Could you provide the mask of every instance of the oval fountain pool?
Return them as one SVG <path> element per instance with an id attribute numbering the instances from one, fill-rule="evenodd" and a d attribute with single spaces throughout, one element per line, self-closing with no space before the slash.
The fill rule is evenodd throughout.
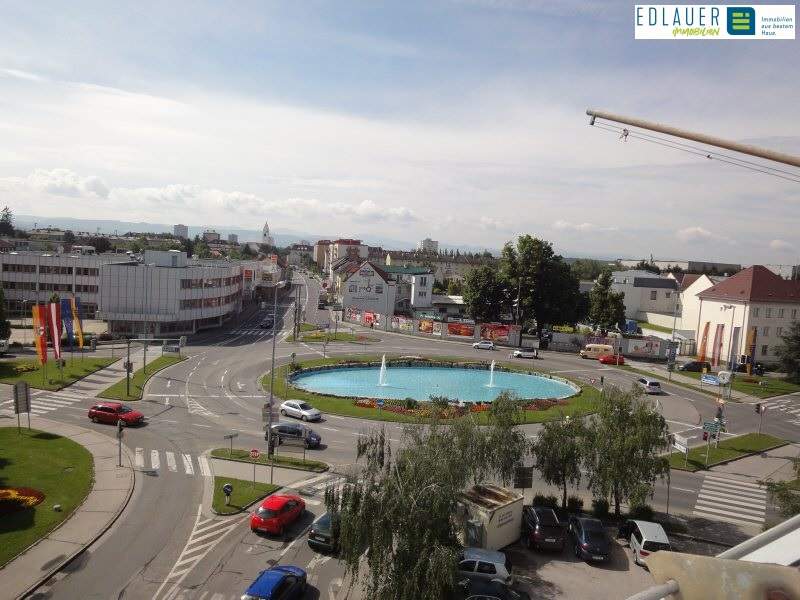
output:
<path id="1" fill-rule="evenodd" d="M 385 370 L 384 385 L 380 385 L 381 369 L 377 367 L 354 368 L 350 367 L 298 373 L 292 380 L 293 385 L 302 389 L 322 394 L 351 397 L 428 400 L 432 396 L 442 396 L 467 402 L 492 401 L 503 391 L 510 391 L 522 398 L 536 398 L 559 399 L 573 395 L 578 390 L 561 381 L 544 377 L 515 372 L 497 371 L 493 373 L 486 369 L 476 369 L 429 367 L 389 367 Z"/>

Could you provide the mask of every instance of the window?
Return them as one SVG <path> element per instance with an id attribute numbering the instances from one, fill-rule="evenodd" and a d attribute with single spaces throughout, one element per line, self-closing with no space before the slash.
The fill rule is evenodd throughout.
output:
<path id="1" fill-rule="evenodd" d="M 760 309 L 757 307 L 753 307 L 752 310 L 752 316 L 757 318 L 759 315 Z"/>
<path id="2" fill-rule="evenodd" d="M 667 299 L 671 298 L 671 292 L 667 291 L 666 293 L 665 291 L 665 296 Z"/>
<path id="3" fill-rule="evenodd" d="M 792 309 L 791 316 L 792 320 L 795 320 L 797 316 L 797 309 Z"/>
<path id="4" fill-rule="evenodd" d="M 768 308 L 765 309 L 765 318 L 771 318 L 772 314 L 772 309 L 768 307 Z"/>
<path id="5" fill-rule="evenodd" d="M 650 295 L 650 299 L 651 301 L 655 301 L 657 298 L 657 291 L 655 290 L 651 290 Z"/>
<path id="6" fill-rule="evenodd" d="M 357 291 L 357 285 L 355 284 L 350 284 L 348 290 L 349 293 L 356 293 Z"/>
<path id="7" fill-rule="evenodd" d="M 473 572 L 475 568 L 476 561 L 472 560 L 464 560 L 459 565 L 459 570 L 467 572 Z"/>
<path id="8" fill-rule="evenodd" d="M 36 273 L 36 265 L 32 264 L 14 264 L 4 263 L 2 270 L 5 272 L 13 272 L 32 273 Z"/>
<path id="9" fill-rule="evenodd" d="M 778 318 L 784 318 L 785 309 L 784 308 L 780 308 L 779 310 L 778 308 Z"/>
<path id="10" fill-rule="evenodd" d="M 768 327 L 763 327 L 762 330 L 762 336 L 765 337 L 769 337 L 770 328 Z"/>
<path id="11" fill-rule="evenodd" d="M 423 276 L 424 277 L 420 277 L 420 285 L 424 287 L 425 286 L 427 286 L 427 277 Z"/>
<path id="12" fill-rule="evenodd" d="M 76 275 L 81 276 L 99 276 L 99 268 L 76 267 L 75 270 Z"/>
<path id="13" fill-rule="evenodd" d="M 496 574 L 496 569 L 495 565 L 490 563 L 479 561 L 477 567 L 477 572 L 487 574 Z"/>
<path id="14" fill-rule="evenodd" d="M 425 291 L 419 291 L 418 293 L 418 297 L 423 298 L 427 297 L 427 292 Z"/>
<path id="15" fill-rule="evenodd" d="M 782 336 L 783 328 L 784 327 L 777 327 L 776 330 L 776 336 Z"/>
<path id="16" fill-rule="evenodd" d="M 768 353 L 768 345 L 762 345 L 761 348 L 761 354 L 762 356 L 766 356 Z"/>
<path id="17" fill-rule="evenodd" d="M 378 294 L 382 294 L 383 292 L 383 284 L 376 284 L 375 287 L 375 293 Z"/>

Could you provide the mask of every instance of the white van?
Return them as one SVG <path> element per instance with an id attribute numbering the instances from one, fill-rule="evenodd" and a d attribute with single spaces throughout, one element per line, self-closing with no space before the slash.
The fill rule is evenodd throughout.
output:
<path id="1" fill-rule="evenodd" d="M 671 545 L 664 529 L 660 524 L 646 521 L 634 520 L 626 524 L 631 530 L 629 541 L 635 564 L 646 567 L 646 557 L 655 552 L 662 550 L 671 551 Z"/>
<path id="2" fill-rule="evenodd" d="M 580 350 L 580 355 L 582 358 L 597 359 L 601 356 L 612 354 L 614 354 L 614 349 L 611 345 L 605 344 L 587 344 L 584 348 Z"/>

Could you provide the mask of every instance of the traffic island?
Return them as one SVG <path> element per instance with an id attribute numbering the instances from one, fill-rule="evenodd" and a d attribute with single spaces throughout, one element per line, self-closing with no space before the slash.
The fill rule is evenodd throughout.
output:
<path id="1" fill-rule="evenodd" d="M 360 344 L 373 344 L 381 341 L 380 338 L 367 335 L 344 332 L 329 333 L 325 331 L 321 331 L 317 330 L 306 333 L 301 333 L 298 341 L 308 343 L 318 343 L 341 342 Z M 286 341 L 295 342 L 294 336 L 289 336 Z"/>
<path id="2" fill-rule="evenodd" d="M 21 359 L 0 361 L 0 383 L 13 384 L 23 380 L 33 388 L 56 391 L 68 386 L 110 365 L 120 359 L 105 357 L 64 357 L 63 378 L 62 371 L 54 360 L 49 361 L 45 366 L 41 365 L 37 359 Z"/>
<path id="3" fill-rule="evenodd" d="M 673 469 L 693 472 L 740 459 L 785 445 L 787 441 L 765 434 L 751 433 L 720 441 L 717 448 L 713 442 L 689 449 L 688 455 L 681 452 L 674 452 L 669 455 L 670 467 Z M 708 451 L 708 460 L 706 465 L 706 455 Z"/>
<path id="4" fill-rule="evenodd" d="M 266 483 L 256 482 L 226 477 L 215 476 L 213 483 L 213 494 L 212 511 L 219 515 L 230 515 L 240 513 L 246 510 L 255 503 L 278 490 L 282 486 Z M 223 487 L 229 484 L 232 489 L 227 503 Z"/>
<path id="5" fill-rule="evenodd" d="M 260 454 L 255 461 L 251 458 L 250 450 L 240 449 L 218 448 L 211 451 L 210 455 L 214 458 L 222 460 L 226 460 L 261 465 L 272 465 L 279 467 L 319 473 L 325 472 L 329 469 L 329 465 L 324 462 L 280 455 L 275 454 L 270 461 L 266 454 Z"/>
<path id="6" fill-rule="evenodd" d="M 101 398 L 124 401 L 133 401 L 140 400 L 143 395 L 143 391 L 148 381 L 158 372 L 182 361 L 186 357 L 169 355 L 165 355 L 157 358 L 146 365 L 146 374 L 144 367 L 136 371 L 131 375 L 130 386 L 130 394 L 127 393 L 127 383 L 126 378 L 122 379 L 98 394 L 96 395 Z"/>

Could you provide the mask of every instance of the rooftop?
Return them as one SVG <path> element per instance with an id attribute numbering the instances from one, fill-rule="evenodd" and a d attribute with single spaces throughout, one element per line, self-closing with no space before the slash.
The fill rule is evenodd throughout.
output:
<path id="1" fill-rule="evenodd" d="M 432 270 L 427 267 L 400 265 L 385 265 L 381 267 L 386 273 L 395 274 L 419 275 L 432 274 Z"/>
<path id="2" fill-rule="evenodd" d="M 761 265 L 754 265 L 735 274 L 698 294 L 701 299 L 748 302 L 773 302 L 800 303 L 800 281 L 787 281 L 767 268 Z"/>
<path id="3" fill-rule="evenodd" d="M 490 484 L 476 485 L 469 489 L 463 492 L 463 496 L 471 502 L 487 509 L 495 509 L 512 503 L 521 499 L 521 495 L 511 490 Z"/>

